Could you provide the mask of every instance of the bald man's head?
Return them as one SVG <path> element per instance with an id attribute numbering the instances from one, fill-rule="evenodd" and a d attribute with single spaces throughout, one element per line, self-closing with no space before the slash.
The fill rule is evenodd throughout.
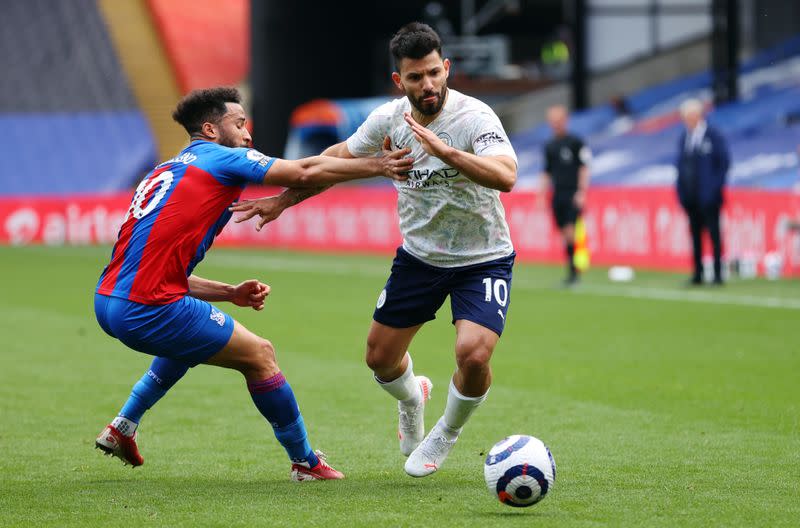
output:
<path id="1" fill-rule="evenodd" d="M 547 121 L 556 136 L 564 136 L 567 132 L 568 119 L 569 115 L 565 106 L 561 105 L 557 105 L 549 108 L 547 112 Z"/>
<path id="2" fill-rule="evenodd" d="M 690 99 L 683 102 L 680 107 L 680 113 L 683 121 L 686 127 L 689 131 L 693 131 L 703 119 L 704 115 L 704 106 L 702 102 L 696 99 Z"/>

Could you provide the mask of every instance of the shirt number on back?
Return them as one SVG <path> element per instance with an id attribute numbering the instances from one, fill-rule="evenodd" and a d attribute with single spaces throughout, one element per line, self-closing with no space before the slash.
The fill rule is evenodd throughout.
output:
<path id="1" fill-rule="evenodd" d="M 171 186 L 173 181 L 174 176 L 171 171 L 164 171 L 156 177 L 149 180 L 142 181 L 137 188 L 132 203 L 125 220 L 132 214 L 135 219 L 141 219 L 156 208 Z M 144 208 L 142 206 L 147 196 L 156 186 L 160 186 L 151 199 Z"/>
<path id="2" fill-rule="evenodd" d="M 501 307 L 506 306 L 508 299 L 508 287 L 507 282 L 503 279 L 497 279 L 493 282 L 491 278 L 486 278 L 482 281 L 485 287 L 485 302 L 491 302 L 493 293 L 496 301 Z"/>

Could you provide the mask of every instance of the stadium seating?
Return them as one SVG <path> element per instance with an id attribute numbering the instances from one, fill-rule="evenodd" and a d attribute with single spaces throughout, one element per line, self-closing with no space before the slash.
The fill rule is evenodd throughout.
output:
<path id="1" fill-rule="evenodd" d="M 625 98 L 630 115 L 619 116 L 610 103 L 575 113 L 570 120 L 570 129 L 587 140 L 595 154 L 592 185 L 637 187 L 671 185 L 676 175 L 674 163 L 678 139 L 682 129 L 678 108 L 683 101 L 691 97 L 702 99 L 711 111 L 709 118 L 728 138 L 733 158 L 730 181 L 733 186 L 769 189 L 786 189 L 798 184 L 798 147 L 800 143 L 800 37 L 758 54 L 741 67 L 741 102 L 711 109 L 710 72 L 703 72 L 678 79 L 631 94 Z M 291 158 L 314 154 L 332 142 L 345 140 L 375 107 L 387 99 L 383 97 L 351 100 L 315 101 L 299 107 L 294 114 L 285 156 Z M 551 135 L 548 125 L 544 123 L 511 137 L 520 161 L 519 188 L 536 187 L 537 177 L 542 168 L 542 148 Z M 368 184 L 385 185 L 380 179 Z"/>
<path id="2" fill-rule="evenodd" d="M 798 155 L 800 140 L 800 48 L 800 38 L 795 38 L 750 59 L 741 69 L 741 102 L 712 109 L 708 120 L 720 128 L 729 141 L 733 162 L 729 179 L 732 186 L 769 189 L 788 189 L 800 182 Z M 656 86 L 628 96 L 626 101 L 632 115 L 622 118 L 615 116 L 609 107 L 603 106 L 576 113 L 572 118 L 571 129 L 585 138 L 594 151 L 593 172 L 593 185 L 608 186 L 655 186 L 672 185 L 676 176 L 674 161 L 679 136 L 682 130 L 678 109 L 681 102 L 691 97 L 700 98 L 711 108 L 711 74 L 704 72 Z M 541 150 L 549 134 L 545 124 L 512 137 L 520 159 L 520 183 L 522 187 L 533 187 L 542 166 Z"/>
<path id="3" fill-rule="evenodd" d="M 187 92 L 193 89 L 217 85 L 236 85 L 246 78 L 249 70 L 250 46 L 249 15 L 250 0 L 226 0 L 222 2 L 215 0 L 148 0 L 148 4 L 176 73 L 181 90 Z"/>
<path id="4" fill-rule="evenodd" d="M 155 162 L 155 147 L 151 132 L 132 96 L 111 44 L 102 18 L 93 0 L 73 0 L 69 2 L 54 0 L 27 0 L 23 2 L 4 2 L 0 26 L 0 47 L 3 51 L 0 67 L 4 78 L 0 86 L 0 124 L 7 133 L 0 145 L 0 195 L 78 193 L 119 190 L 133 185 Z"/>

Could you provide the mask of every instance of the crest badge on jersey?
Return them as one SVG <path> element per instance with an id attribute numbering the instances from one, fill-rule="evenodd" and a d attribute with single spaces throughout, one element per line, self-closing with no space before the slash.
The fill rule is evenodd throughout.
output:
<path id="1" fill-rule="evenodd" d="M 439 132 L 438 134 L 437 132 L 437 137 L 442 140 L 445 144 L 451 147 L 453 146 L 453 140 L 451 136 L 445 132 Z"/>
<path id="2" fill-rule="evenodd" d="M 386 301 L 387 294 L 386 289 L 383 289 L 380 294 L 376 304 L 376 308 L 379 309 L 383 307 Z"/>
<path id="3" fill-rule="evenodd" d="M 250 160 L 256 162 L 260 165 L 266 167 L 270 160 L 268 156 L 254 149 L 247 150 L 246 157 Z"/>

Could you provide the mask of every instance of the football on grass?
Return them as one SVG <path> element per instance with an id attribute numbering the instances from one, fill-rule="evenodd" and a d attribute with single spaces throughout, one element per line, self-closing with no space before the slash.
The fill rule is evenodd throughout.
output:
<path id="1" fill-rule="evenodd" d="M 495 444 L 487 455 L 484 466 L 485 481 L 490 491 L 504 504 L 515 507 L 528 507 L 541 501 L 551 491 L 555 481 L 556 469 L 554 460 L 547 446 L 540 440 L 534 437 L 523 435 L 512 435 Z"/>

